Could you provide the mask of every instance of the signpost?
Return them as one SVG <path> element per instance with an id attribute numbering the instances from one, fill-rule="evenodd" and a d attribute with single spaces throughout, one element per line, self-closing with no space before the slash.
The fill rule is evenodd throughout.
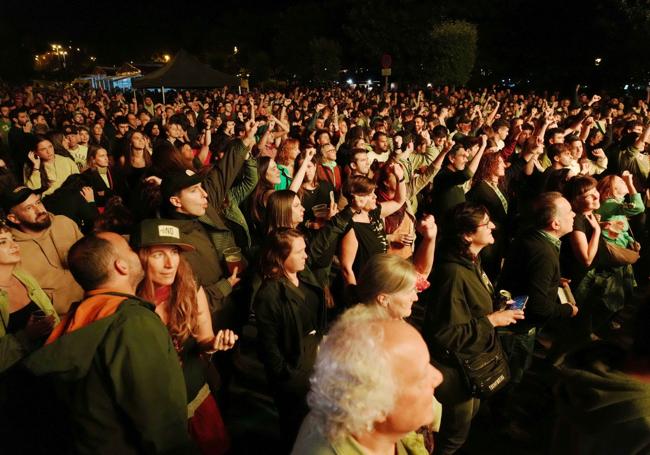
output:
<path id="1" fill-rule="evenodd" d="M 381 58 L 381 68 L 382 66 L 381 75 L 385 78 L 384 83 L 384 91 L 388 91 L 388 77 L 391 76 L 392 58 L 390 54 L 384 53 Z"/>

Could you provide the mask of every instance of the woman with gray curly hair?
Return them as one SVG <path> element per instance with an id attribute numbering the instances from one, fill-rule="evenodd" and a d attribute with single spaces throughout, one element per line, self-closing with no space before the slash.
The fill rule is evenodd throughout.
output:
<path id="1" fill-rule="evenodd" d="M 429 362 L 429 354 L 423 339 L 415 329 L 402 321 L 378 316 L 371 306 L 360 305 L 344 313 L 321 343 L 312 377 L 308 401 L 311 411 L 303 423 L 292 452 L 297 455 L 310 454 L 380 453 L 427 454 L 423 439 L 413 431 L 433 420 L 433 391 L 442 381 L 442 375 Z"/>

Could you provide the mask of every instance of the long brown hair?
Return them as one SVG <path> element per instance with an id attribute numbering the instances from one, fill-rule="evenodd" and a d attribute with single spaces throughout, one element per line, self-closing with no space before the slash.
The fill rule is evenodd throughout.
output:
<path id="1" fill-rule="evenodd" d="M 268 191 L 274 190 L 274 185 L 268 182 L 266 178 L 266 174 L 273 159 L 266 156 L 257 158 L 258 178 L 258 183 L 252 196 L 251 201 L 251 212 L 253 220 L 258 223 L 262 223 L 265 212 L 265 196 Z"/>
<path id="2" fill-rule="evenodd" d="M 46 170 L 45 163 L 41 162 L 38 172 L 39 172 L 41 180 L 41 190 L 46 191 L 51 186 L 49 177 Z M 39 135 L 33 143 L 33 146 L 31 150 L 35 155 L 39 145 L 43 142 L 50 142 L 54 148 L 54 144 L 48 139 Z M 28 176 L 34 172 L 34 163 L 30 160 L 26 160 L 26 164 L 28 171 Z M 56 161 L 56 151 L 55 156 L 51 161 Z"/>
<path id="3" fill-rule="evenodd" d="M 292 227 L 293 215 L 292 206 L 297 194 L 291 190 L 277 190 L 272 193 L 268 199 L 266 209 L 265 218 L 265 222 L 267 233 L 284 227 Z"/>
<path id="4" fill-rule="evenodd" d="M 300 144 L 299 139 L 291 138 L 287 138 L 282 144 L 278 153 L 277 158 L 277 163 L 285 166 L 290 164 L 291 159 L 289 154 L 292 147 Z"/>
<path id="5" fill-rule="evenodd" d="M 191 336 L 196 336 L 198 325 L 197 285 L 190 265 L 183 256 L 179 256 L 179 264 L 174 281 L 171 286 L 171 290 L 168 309 L 169 318 L 166 324 L 171 337 L 177 346 L 181 346 Z M 154 247 L 146 247 L 139 250 L 139 257 L 146 275 L 138 287 L 137 295 L 151 302 L 155 301 L 155 286 L 146 272 L 149 257 Z"/>
<path id="6" fill-rule="evenodd" d="M 132 139 L 135 134 L 139 134 L 143 136 L 143 139 L 147 139 L 143 132 L 137 131 L 133 131 L 130 135 L 128 139 L 128 145 L 124 159 L 124 168 L 128 169 L 132 169 L 133 149 Z M 148 168 L 151 166 L 151 152 L 145 144 L 145 148 L 143 150 L 143 159 L 145 163 L 145 167 Z"/>
<path id="7" fill-rule="evenodd" d="M 614 186 L 616 182 L 616 178 L 621 178 L 616 175 L 609 175 L 604 177 L 599 181 L 597 185 L 597 189 L 600 195 L 600 201 L 603 202 L 610 198 L 614 198 Z"/>
<path id="8" fill-rule="evenodd" d="M 503 159 L 499 153 L 486 153 L 482 157 L 476 172 L 473 178 L 473 184 L 475 185 L 482 181 L 486 181 L 490 179 L 495 173 L 498 167 L 499 159 Z M 499 186 L 503 184 L 504 177 L 499 177 Z"/>

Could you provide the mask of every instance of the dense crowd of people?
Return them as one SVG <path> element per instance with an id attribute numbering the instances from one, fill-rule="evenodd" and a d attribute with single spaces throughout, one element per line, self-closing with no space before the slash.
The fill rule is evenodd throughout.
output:
<path id="1" fill-rule="evenodd" d="M 254 327 L 259 355 L 281 424 L 277 453 L 455 453 L 465 444 L 478 408 L 486 406 L 505 429 L 517 424 L 514 410 L 534 357 L 553 365 L 562 411 L 554 441 L 555 453 L 623 453 L 650 452 L 650 330 L 643 290 L 649 278 L 646 209 L 649 197 L 650 89 L 645 99 L 587 96 L 577 87 L 574 95 L 520 93 L 495 87 L 478 90 L 444 87 L 424 91 L 386 92 L 337 87 L 241 92 L 223 89 L 170 92 L 164 105 L 158 93 L 110 92 L 86 88 L 38 89 L 28 86 L 0 89 L 0 317 L 0 393 L 3 445 L 21 444 L 40 454 L 55 442 L 63 453 L 228 453 L 232 444 L 221 411 L 235 405 L 229 392 L 244 326 Z M 32 437 L 48 420 L 48 436 Z M 612 334 L 629 333 L 626 344 Z"/>

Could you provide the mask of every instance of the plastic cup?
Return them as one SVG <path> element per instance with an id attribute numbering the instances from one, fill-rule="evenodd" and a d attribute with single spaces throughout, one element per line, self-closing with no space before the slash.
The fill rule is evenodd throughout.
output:
<path id="1" fill-rule="evenodd" d="M 312 211 L 315 217 L 317 222 L 322 224 L 326 221 L 327 221 L 329 214 L 329 206 L 326 204 L 318 204 L 314 206 L 313 205 Z"/>
<path id="2" fill-rule="evenodd" d="M 243 270 L 243 264 L 241 250 L 239 247 L 232 247 L 226 248 L 223 252 L 226 264 L 228 271 L 231 276 L 235 268 L 238 268 L 238 276 Z"/>

